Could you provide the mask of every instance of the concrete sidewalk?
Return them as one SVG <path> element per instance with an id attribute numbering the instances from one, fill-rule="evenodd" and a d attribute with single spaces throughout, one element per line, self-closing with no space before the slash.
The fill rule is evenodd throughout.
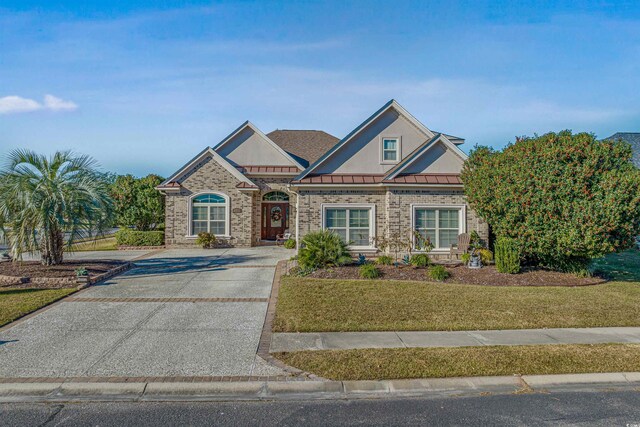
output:
<path id="1" fill-rule="evenodd" d="M 287 352 L 305 350 L 330 350 L 372 348 L 452 347 L 502 345 L 563 344 L 633 343 L 640 343 L 640 327 L 606 327 L 602 328 L 576 328 L 464 331 L 419 331 L 393 332 L 329 332 L 307 333 L 273 333 L 270 349 L 271 352 Z"/>
<path id="2" fill-rule="evenodd" d="M 618 389 L 635 390 L 640 384 L 640 372 L 612 373 L 481 377 L 413 379 L 373 381 L 258 381 L 236 382 L 85 382 L 64 381 L 19 383 L 0 383 L 0 402 L 14 402 L 37 401 L 45 402 L 86 401 L 186 401 L 316 399 L 348 399 L 411 396 L 452 396 L 526 393 L 594 389 L 614 390 Z"/>

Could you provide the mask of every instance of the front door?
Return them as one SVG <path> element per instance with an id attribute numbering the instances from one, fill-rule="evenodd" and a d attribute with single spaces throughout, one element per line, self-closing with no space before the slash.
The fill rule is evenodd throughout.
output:
<path id="1" fill-rule="evenodd" d="M 277 235 L 284 234 L 285 230 L 289 227 L 288 223 L 289 203 L 262 203 L 262 227 L 261 238 L 267 240 L 275 240 Z"/>

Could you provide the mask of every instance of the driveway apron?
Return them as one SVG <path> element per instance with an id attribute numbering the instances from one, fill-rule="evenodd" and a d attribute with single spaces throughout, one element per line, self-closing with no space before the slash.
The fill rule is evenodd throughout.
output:
<path id="1" fill-rule="evenodd" d="M 37 315 L 0 332 L 0 377 L 137 377 L 160 376 L 253 376 L 277 375 L 283 373 L 262 361 L 256 353 L 267 308 L 276 263 L 291 256 L 291 252 L 282 248 L 263 247 L 204 250 L 167 250 L 135 263 L 137 267 L 92 287 Z"/>

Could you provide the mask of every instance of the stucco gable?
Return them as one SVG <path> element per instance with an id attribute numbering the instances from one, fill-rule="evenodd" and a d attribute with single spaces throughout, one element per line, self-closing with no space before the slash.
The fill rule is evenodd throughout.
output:
<path id="1" fill-rule="evenodd" d="M 337 174 L 360 174 L 365 173 L 386 174 L 396 165 L 381 161 L 381 138 L 388 137 L 395 137 L 400 138 L 400 150 L 399 157 L 400 163 L 411 153 L 426 142 L 433 138 L 436 134 L 425 126 L 414 117 L 395 100 L 391 100 L 356 128 L 333 148 L 295 179 L 299 180 L 308 175 Z"/>
<path id="2" fill-rule="evenodd" d="M 236 166 L 294 166 L 301 170 L 305 169 L 302 165 L 271 140 L 253 124 L 247 121 L 228 136 L 215 147 L 215 151 Z"/>

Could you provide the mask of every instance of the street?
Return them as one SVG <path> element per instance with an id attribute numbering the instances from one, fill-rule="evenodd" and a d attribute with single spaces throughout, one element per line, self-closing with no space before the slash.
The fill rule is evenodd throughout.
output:
<path id="1" fill-rule="evenodd" d="M 559 392 L 547 394 L 531 394 L 415 399 L 297 401 L 251 402 L 114 402 L 60 403 L 0 403 L 0 426 L 116 426 L 205 425 L 228 426 L 312 425 L 325 426 L 356 425 L 404 426 L 411 425 L 551 425 L 637 426 L 640 422 L 640 391 L 605 392 L 601 391 L 583 392 Z"/>

